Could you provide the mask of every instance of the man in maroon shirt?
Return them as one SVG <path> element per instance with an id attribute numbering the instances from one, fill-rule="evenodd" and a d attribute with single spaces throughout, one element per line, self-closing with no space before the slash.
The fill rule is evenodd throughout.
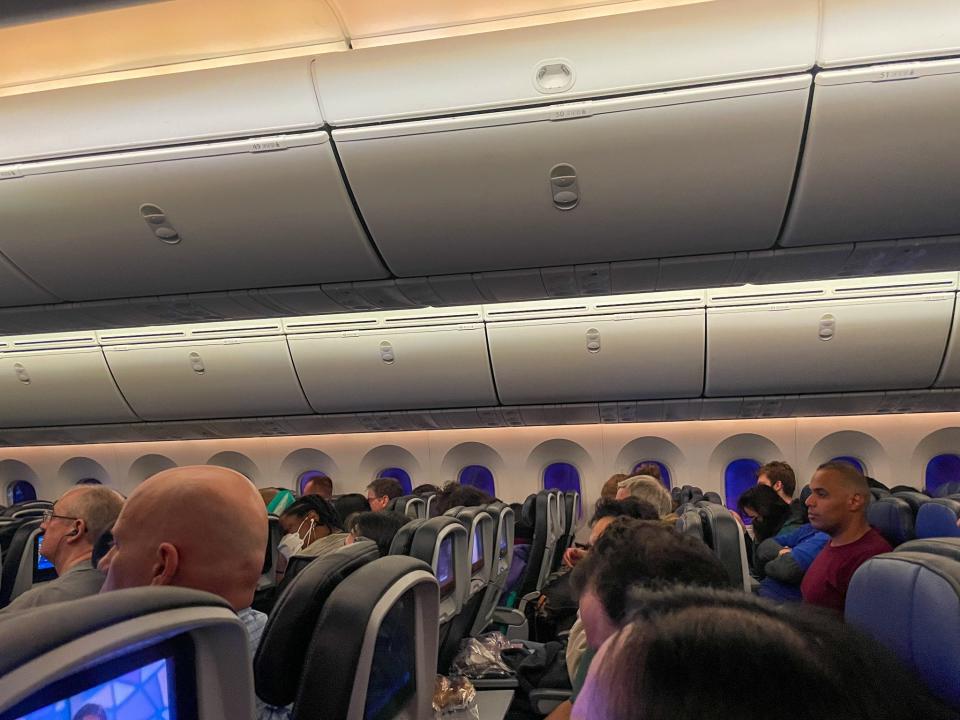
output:
<path id="1" fill-rule="evenodd" d="M 809 522 L 815 528 L 829 535 L 831 540 L 818 555 L 805 574 L 801 587 L 804 602 L 843 612 L 847 590 L 853 574 L 868 558 L 893 550 L 888 542 L 874 529 L 869 526 L 866 517 L 866 510 L 872 496 L 866 478 L 850 464 L 839 462 L 828 462 L 818 468 L 810 483 L 811 493 L 806 502 L 809 512 Z"/>

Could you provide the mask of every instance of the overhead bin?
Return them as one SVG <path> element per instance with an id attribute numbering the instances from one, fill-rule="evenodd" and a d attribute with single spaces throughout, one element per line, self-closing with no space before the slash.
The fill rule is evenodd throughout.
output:
<path id="1" fill-rule="evenodd" d="M 493 405 L 497 402 L 490 370 L 486 337 L 479 306 L 368 314 L 349 314 L 287 319 L 284 323 L 292 356 L 304 391 L 313 409 L 319 413 Z"/>
<path id="2" fill-rule="evenodd" d="M 819 65 L 825 68 L 915 58 L 941 57 L 960 53 L 960 3 L 952 0 L 823 0 L 819 57 Z"/>
<path id="3" fill-rule="evenodd" d="M 926 388 L 934 383 L 943 358 L 952 319 L 957 278 L 955 273 L 936 274 L 736 288 L 708 291 L 706 396 L 725 396 L 796 393 L 848 392 L 872 390 Z"/>
<path id="4" fill-rule="evenodd" d="M 312 83 L 309 57 L 158 75 L 0 97 L 0 165 L 49 158 L 75 156 L 107 152 L 319 129 L 324 122 Z"/>
<path id="5" fill-rule="evenodd" d="M 309 409 L 300 387 L 279 321 L 256 321 L 237 323 L 214 323 L 99 332 L 98 336 L 111 372 L 132 408 L 144 420 L 245 417 L 309 413 Z"/>
<path id="6" fill-rule="evenodd" d="M 960 296 L 958 296 L 957 303 L 958 307 L 954 310 L 952 326 L 948 347 L 935 386 L 942 388 L 950 387 L 955 388 L 960 387 Z"/>
<path id="7" fill-rule="evenodd" d="M 386 273 L 369 243 L 346 190 L 326 132 L 296 134 L 6 166 L 0 166 L 0 206 L 4 207 L 0 236 L 0 250 L 32 278 L 59 297 L 72 301 L 295 285 L 382 278 Z M 202 106 L 191 111 L 202 115 Z"/>
<path id="8" fill-rule="evenodd" d="M 763 249 L 776 242 L 794 178 L 808 96 L 809 75 L 512 111 L 334 131 L 334 137 L 348 178 L 373 239 L 395 275 L 407 276 L 470 272 Z"/>
<path id="9" fill-rule="evenodd" d="M 25 335 L 0 339 L 0 427 L 24 427 L 48 425 L 132 422 L 138 420 L 125 401 L 112 377 L 93 333 L 66 333 L 50 335 Z"/>
<path id="10" fill-rule="evenodd" d="M 793 246 L 939 236 L 960 234 L 960 128 L 960 59 L 875 66 L 860 69 L 824 72 L 817 75 L 810 121 L 797 187 L 781 244 Z"/>
<path id="11" fill-rule="evenodd" d="M 590 300 L 556 301 L 485 306 L 484 311 L 495 380 L 500 400 L 505 404 L 517 404 L 698 397 L 702 393 L 704 366 L 704 292 L 697 291 L 681 293 L 656 293 Z"/>
<path id="12" fill-rule="evenodd" d="M 589 19 L 328 54 L 317 58 L 313 67 L 326 121 L 337 126 L 461 113 L 760 77 L 775 76 L 811 69 L 815 63 L 819 16 L 818 0 L 728 0 L 687 4 Z M 343 12 L 360 34 L 378 32 L 376 20 L 351 3 Z M 424 14 L 431 21 L 465 12 L 484 12 L 476 3 L 445 4 Z M 390 23 L 391 9 L 379 4 L 375 12 Z M 410 6 L 395 5 L 406 21 L 413 17 Z M 518 15 L 537 11 L 530 3 Z"/>

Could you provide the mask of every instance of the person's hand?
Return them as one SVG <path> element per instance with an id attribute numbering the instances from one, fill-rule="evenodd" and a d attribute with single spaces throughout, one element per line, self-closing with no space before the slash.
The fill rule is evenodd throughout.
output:
<path id="1" fill-rule="evenodd" d="M 786 554 L 791 552 L 791 548 L 783 548 L 778 552 L 778 557 Z"/>
<path id="2" fill-rule="evenodd" d="M 587 550 L 575 547 L 570 547 L 564 552 L 562 560 L 564 565 L 572 568 L 587 555 Z"/>

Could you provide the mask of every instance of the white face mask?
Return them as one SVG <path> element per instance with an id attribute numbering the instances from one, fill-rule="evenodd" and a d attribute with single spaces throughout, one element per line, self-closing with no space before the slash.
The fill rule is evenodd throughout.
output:
<path id="1" fill-rule="evenodd" d="M 306 520 L 305 518 L 298 528 L 297 532 L 285 534 L 278 545 L 278 551 L 281 556 L 288 560 L 302 550 L 304 543 L 304 539 L 300 536 L 299 532 Z M 314 519 L 310 519 L 310 527 L 307 534 L 308 535 L 313 531 L 315 523 Z"/>

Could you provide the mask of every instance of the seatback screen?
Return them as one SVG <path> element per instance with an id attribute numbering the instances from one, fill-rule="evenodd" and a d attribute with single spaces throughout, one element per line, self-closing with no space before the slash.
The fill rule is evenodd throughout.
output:
<path id="1" fill-rule="evenodd" d="M 454 590 L 456 582 L 454 570 L 453 555 L 454 541 L 452 536 L 448 536 L 441 544 L 438 556 L 436 576 L 440 587 L 440 593 L 441 597 L 447 596 Z"/>
<path id="2" fill-rule="evenodd" d="M 484 567 L 483 545 L 482 526 L 478 524 L 474 530 L 472 546 L 472 561 L 471 571 L 474 575 Z"/>
<path id="3" fill-rule="evenodd" d="M 33 548 L 33 583 L 38 584 L 52 580 L 57 577 L 57 573 L 53 564 L 45 557 L 40 552 L 44 535 L 40 534 L 35 537 Z"/>
<path id="4" fill-rule="evenodd" d="M 378 631 L 368 684 L 363 720 L 388 720 L 397 716 L 414 696 L 416 688 L 415 603 L 413 592 L 409 590 L 388 612 Z"/>
<path id="5" fill-rule="evenodd" d="M 184 720 L 196 716 L 196 686 L 193 671 L 193 645 L 187 637 L 179 637 L 84 670 L 40 689 L 31 697 L 0 716 L 0 720 Z"/>
<path id="6" fill-rule="evenodd" d="M 44 535 L 38 535 L 36 538 L 35 569 L 38 571 L 54 569 L 54 565 L 45 557 L 41 553 L 43 539 Z"/>

